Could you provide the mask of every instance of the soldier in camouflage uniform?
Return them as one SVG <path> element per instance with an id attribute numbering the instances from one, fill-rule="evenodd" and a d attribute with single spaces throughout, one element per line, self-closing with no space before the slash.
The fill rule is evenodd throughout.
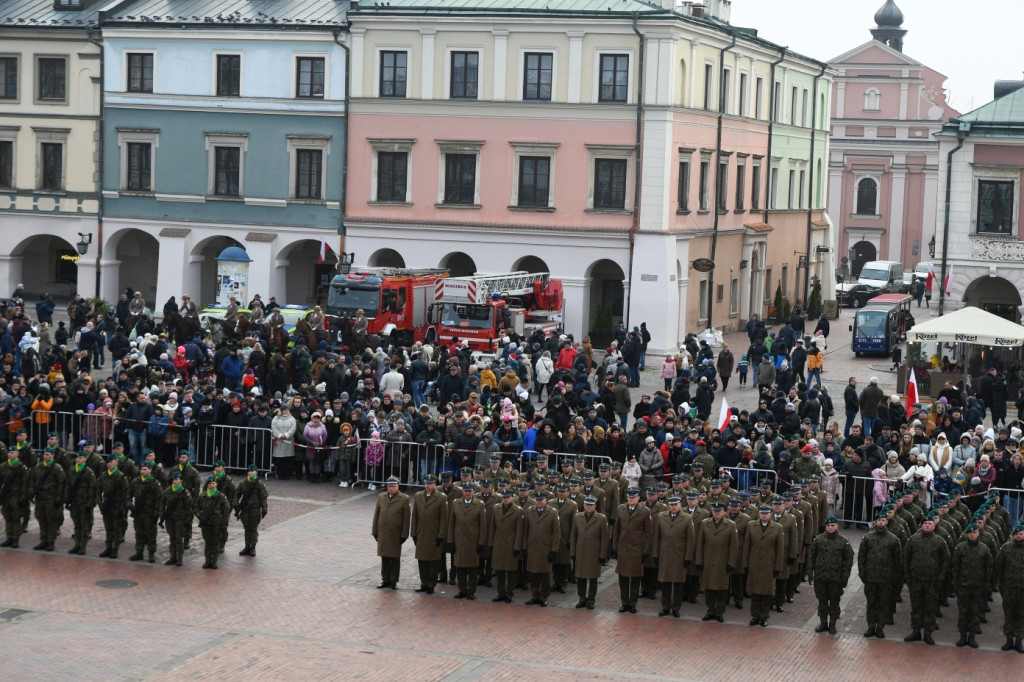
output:
<path id="1" fill-rule="evenodd" d="M 55 542 L 64 518 L 63 514 L 66 488 L 66 475 L 64 469 L 54 460 L 54 451 L 48 449 L 43 451 L 42 461 L 32 471 L 29 479 L 30 493 L 30 502 L 35 503 L 35 514 L 40 528 L 40 541 L 33 549 L 38 550 L 53 551 Z"/>
<path id="2" fill-rule="evenodd" d="M 170 556 L 165 565 L 181 566 L 183 561 L 185 527 L 190 521 L 193 508 L 193 500 L 189 491 L 182 483 L 182 474 L 176 470 L 171 473 L 169 486 L 163 490 L 163 509 L 159 524 L 161 528 L 166 528 L 169 538 L 169 546 Z"/>
<path id="3" fill-rule="evenodd" d="M 993 561 L 993 557 L 987 546 L 980 542 L 980 531 L 976 525 L 972 524 L 965 529 L 965 538 L 959 542 L 954 551 L 951 569 L 951 581 L 957 597 L 958 615 L 957 625 L 960 637 L 955 646 L 961 647 L 968 645 L 972 648 L 979 648 L 975 635 L 980 633 L 980 623 L 987 602 Z"/>
<path id="4" fill-rule="evenodd" d="M 6 538 L 0 547 L 18 548 L 20 535 L 24 533 L 29 511 L 29 470 L 19 456 L 19 451 L 13 448 L 8 452 L 4 446 L 0 445 L 7 459 L 0 466 L 0 510 L 5 521 Z"/>
<path id="5" fill-rule="evenodd" d="M 814 586 L 815 595 L 818 600 L 818 614 L 820 623 L 815 632 L 822 632 L 826 630 L 831 634 L 836 634 L 836 623 L 840 614 L 840 599 L 848 583 L 853 564 L 853 551 L 849 541 L 838 533 L 839 521 L 836 517 L 830 516 L 825 521 L 825 531 L 814 538 L 808 553 L 807 568 L 808 579 Z"/>
<path id="6" fill-rule="evenodd" d="M 222 517 L 230 514 L 231 508 L 230 502 L 217 488 L 217 482 L 214 476 L 209 476 L 206 482 L 206 487 L 194 504 L 194 513 L 198 520 L 198 524 L 203 535 L 205 561 L 203 568 L 218 569 L 217 562 L 222 543 L 221 536 L 223 526 Z"/>
<path id="7" fill-rule="evenodd" d="M 189 491 L 192 496 L 193 500 L 198 500 L 203 486 L 201 476 L 194 466 L 189 462 L 190 458 L 188 450 L 183 450 L 179 452 L 179 464 L 171 469 L 178 470 L 182 475 L 182 483 Z M 186 525 L 184 539 L 184 548 L 188 550 L 193 530 L 191 516 Z"/>
<path id="8" fill-rule="evenodd" d="M 884 627 L 895 606 L 895 590 L 892 585 L 897 580 L 902 585 L 902 578 L 894 579 L 894 576 L 902 576 L 903 570 L 902 548 L 899 539 L 888 530 L 888 517 L 880 511 L 875 519 L 874 526 L 861 540 L 857 554 L 859 576 L 863 584 L 866 601 L 866 618 L 868 627 L 863 636 L 884 638 Z"/>
<path id="9" fill-rule="evenodd" d="M 930 634 L 937 628 L 936 619 L 939 603 L 939 592 L 946 579 L 945 573 L 948 569 L 950 556 L 946 543 L 935 532 L 937 516 L 929 514 L 922 522 L 920 531 L 911 538 L 904 549 L 904 565 L 911 598 L 911 619 L 912 633 L 903 639 L 908 642 L 923 641 L 930 646 L 935 644 Z"/>
<path id="10" fill-rule="evenodd" d="M 130 512 L 132 517 L 135 537 L 135 553 L 129 557 L 130 562 L 142 560 L 144 551 L 148 549 L 149 563 L 155 562 L 158 521 L 162 510 L 162 489 L 159 483 L 152 475 L 152 469 L 144 462 L 140 467 L 140 475 L 129 483 L 129 496 L 132 502 Z"/>
<path id="11" fill-rule="evenodd" d="M 264 483 L 259 478 L 258 468 L 256 464 L 250 464 L 247 471 L 247 478 L 239 484 L 235 492 L 234 505 L 236 516 L 243 523 L 245 544 L 244 548 L 239 551 L 239 555 L 255 557 L 255 548 L 259 538 L 258 527 L 262 519 L 268 514 L 268 492 Z"/>
<path id="12" fill-rule="evenodd" d="M 98 477 L 98 492 L 97 501 L 101 512 L 106 539 L 106 549 L 98 555 L 102 558 L 118 558 L 118 547 L 122 544 L 125 531 L 123 511 L 128 508 L 128 481 L 118 467 L 118 462 L 115 455 L 111 454 L 108 458 L 106 471 Z"/>
<path id="13" fill-rule="evenodd" d="M 1024 653 L 1024 586 L 1024 522 L 1017 524 L 1012 530 L 1012 537 L 1000 549 L 995 559 L 993 576 L 1002 598 L 1004 617 L 1003 632 L 1006 638 L 1005 644 L 1000 648 L 1004 651 L 1015 650 L 1020 653 Z"/>
<path id="14" fill-rule="evenodd" d="M 69 553 L 71 554 L 86 555 L 86 546 L 91 536 L 94 518 L 94 511 L 98 489 L 98 482 L 95 474 L 88 465 L 88 455 L 81 451 L 76 454 L 75 462 L 67 476 L 66 506 L 69 511 L 73 525 L 73 534 L 74 544 Z"/>
<path id="15" fill-rule="evenodd" d="M 227 499 L 233 507 L 236 498 L 235 494 L 236 488 L 232 478 L 226 473 L 226 466 L 223 460 L 218 459 L 215 463 L 213 475 L 217 480 L 217 488 Z M 228 529 L 231 515 L 229 514 L 222 520 L 221 539 L 221 545 L 219 548 L 219 553 L 224 554 L 224 546 L 228 537 Z"/>

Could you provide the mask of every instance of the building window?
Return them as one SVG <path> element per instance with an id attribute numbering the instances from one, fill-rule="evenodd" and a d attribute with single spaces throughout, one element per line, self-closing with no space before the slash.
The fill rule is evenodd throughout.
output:
<path id="1" fill-rule="evenodd" d="M 807 127 L 808 123 L 808 90 L 803 88 L 802 93 L 801 126 Z"/>
<path id="2" fill-rule="evenodd" d="M 707 320 L 708 314 L 708 290 L 709 284 L 707 280 L 700 280 L 698 290 L 698 322 Z"/>
<path id="3" fill-rule="evenodd" d="M 718 174 L 716 180 L 716 207 L 718 211 L 723 212 L 727 210 L 728 178 L 728 161 L 723 161 L 718 163 Z"/>
<path id="4" fill-rule="evenodd" d="M 863 109 L 866 111 L 878 111 L 880 108 L 880 93 L 877 89 L 871 88 L 866 91 L 864 97 L 864 105 Z"/>
<path id="5" fill-rule="evenodd" d="M 875 180 L 871 178 L 863 178 L 857 183 L 856 202 L 856 215 L 877 215 L 877 184 Z"/>
<path id="6" fill-rule="evenodd" d="M 748 77 L 746 73 L 741 73 L 739 81 L 739 94 L 737 115 L 746 116 L 747 114 L 747 87 Z"/>
<path id="7" fill-rule="evenodd" d="M 623 159 L 611 159 L 599 158 L 595 160 L 594 197 L 594 209 L 625 210 L 627 161 Z"/>
<path id="8" fill-rule="evenodd" d="M 772 278 L 772 267 L 765 267 L 763 297 L 763 303 L 767 305 L 771 304 L 774 296 L 774 292 L 771 286 Z"/>
<path id="9" fill-rule="evenodd" d="M 407 69 L 408 53 L 403 51 L 381 51 L 381 56 L 379 93 L 380 97 L 406 98 L 407 94 Z"/>
<path id="10" fill-rule="evenodd" d="M 319 200 L 323 199 L 322 188 L 323 160 L 323 151 L 318 149 L 296 149 L 295 197 L 299 199 Z"/>
<path id="11" fill-rule="evenodd" d="M 407 197 L 408 160 L 409 156 L 408 152 L 402 151 L 395 152 L 377 152 L 377 179 L 376 202 L 405 202 Z"/>
<path id="12" fill-rule="evenodd" d="M 152 144 L 136 142 L 126 144 L 127 162 L 127 175 L 125 189 L 129 191 L 148 192 L 152 190 Z"/>
<path id="13" fill-rule="evenodd" d="M 552 94 L 552 83 L 553 53 L 525 53 L 524 58 L 523 100 L 531 100 L 550 101 Z"/>
<path id="14" fill-rule="evenodd" d="M 678 188 L 677 195 L 678 211 L 683 212 L 689 212 L 690 176 L 690 161 L 687 159 L 679 162 L 679 167 Z"/>
<path id="15" fill-rule="evenodd" d="M 802 170 L 799 172 L 798 195 L 798 207 L 802 209 L 805 207 L 805 197 L 806 175 L 806 171 Z"/>
<path id="16" fill-rule="evenodd" d="M 451 61 L 450 96 L 454 99 L 476 99 L 478 95 L 479 52 L 451 52 Z"/>
<path id="17" fill-rule="evenodd" d="M 55 142 L 45 142 L 40 144 L 40 173 L 39 190 L 62 190 L 64 185 L 63 168 L 63 160 L 64 144 Z"/>
<path id="18" fill-rule="evenodd" d="M 524 156 L 519 159 L 518 205 L 522 207 L 547 207 L 549 203 L 550 165 L 550 157 L 542 156 Z"/>
<path id="19" fill-rule="evenodd" d="M 628 102 L 628 79 L 629 59 L 628 55 L 617 55 L 601 54 L 600 59 L 600 69 L 599 102 Z"/>
<path id="20" fill-rule="evenodd" d="M 447 153 L 444 155 L 445 161 L 445 177 L 443 203 L 447 204 L 470 205 L 475 205 L 477 154 Z"/>
<path id="21" fill-rule="evenodd" d="M 703 108 L 706 110 L 710 110 L 714 108 L 713 89 L 713 84 L 714 64 L 706 63 L 704 67 L 704 101 Z"/>
<path id="22" fill-rule="evenodd" d="M 773 210 L 778 208 L 778 168 L 771 168 L 769 180 L 769 207 Z"/>
<path id="23" fill-rule="evenodd" d="M 66 58 L 38 58 L 38 99 L 45 101 L 66 101 Z"/>
<path id="24" fill-rule="evenodd" d="M 782 266 L 780 282 L 782 293 L 784 298 L 788 296 L 788 265 L 784 265 Z"/>
<path id="25" fill-rule="evenodd" d="M 296 98 L 325 98 L 325 59 L 321 57 L 297 57 L 296 62 Z"/>
<path id="26" fill-rule="evenodd" d="M 755 81 L 755 95 L 754 110 L 753 114 L 754 118 L 760 119 L 762 116 L 763 90 L 763 77 L 757 77 Z"/>
<path id="27" fill-rule="evenodd" d="M 722 94 L 721 111 L 724 113 L 730 113 L 731 99 L 731 69 L 727 68 L 723 68 L 722 85 Z"/>
<path id="28" fill-rule="evenodd" d="M 0 59 L 0 99 L 16 99 L 18 95 L 18 58 L 13 56 L 2 56 Z"/>
<path id="29" fill-rule="evenodd" d="M 798 91 L 798 88 L 793 85 L 791 92 L 790 125 L 795 126 L 797 121 Z"/>
<path id="30" fill-rule="evenodd" d="M 7 188 L 14 188 L 14 140 L 0 140 L 0 187 Z"/>
<path id="31" fill-rule="evenodd" d="M 978 180 L 977 216 L 977 233 L 984 234 L 1009 235 L 1013 233 L 1014 189 L 1014 181 Z"/>
<path id="32" fill-rule="evenodd" d="M 215 170 L 214 195 L 234 197 L 240 196 L 241 148 L 231 146 L 229 147 L 214 147 Z"/>
<path id="33" fill-rule="evenodd" d="M 788 193 L 787 208 L 791 209 L 796 208 L 795 202 L 796 178 L 796 171 L 790 168 L 788 175 Z"/>
<path id="34" fill-rule="evenodd" d="M 698 210 L 704 212 L 708 211 L 710 171 L 710 161 L 703 158 L 700 164 L 699 175 L 698 204 Z"/>
<path id="35" fill-rule="evenodd" d="M 771 121 L 780 122 L 784 115 L 782 110 L 781 93 L 782 83 L 779 81 L 774 81 L 773 98 L 772 104 Z"/>
<path id="36" fill-rule="evenodd" d="M 735 277 L 730 280 L 729 309 L 729 316 L 737 316 L 739 312 L 739 279 Z"/>
<path id="37" fill-rule="evenodd" d="M 739 211 L 744 209 L 745 195 L 745 183 L 746 167 L 744 163 L 737 164 L 736 177 L 735 200 L 735 210 Z"/>
<path id="38" fill-rule="evenodd" d="M 216 55 L 216 94 L 219 96 L 236 97 L 240 95 L 241 70 L 241 55 Z"/>
<path id="39" fill-rule="evenodd" d="M 153 93 L 153 53 L 127 53 L 127 59 L 128 72 L 127 75 L 127 92 Z"/>
<path id="40" fill-rule="evenodd" d="M 716 301 L 721 303 L 724 299 L 724 285 L 719 283 L 716 287 Z"/>
<path id="41" fill-rule="evenodd" d="M 751 189 L 750 202 L 752 210 L 758 210 L 760 206 L 761 180 L 761 165 L 758 163 L 754 163 L 752 168 L 751 183 Z"/>

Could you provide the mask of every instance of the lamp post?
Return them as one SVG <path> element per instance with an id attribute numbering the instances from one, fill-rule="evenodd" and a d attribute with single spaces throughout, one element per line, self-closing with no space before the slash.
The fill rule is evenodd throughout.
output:
<path id="1" fill-rule="evenodd" d="M 930 240 L 927 245 L 929 250 L 930 258 L 934 259 L 935 255 L 936 242 L 933 234 Z"/>
<path id="2" fill-rule="evenodd" d="M 337 265 L 338 274 L 349 274 L 355 259 L 355 252 L 341 252 L 339 255 L 339 259 Z"/>
<path id="3" fill-rule="evenodd" d="M 77 251 L 82 258 L 88 253 L 89 247 L 93 240 L 93 233 L 79 233 L 80 240 L 76 244 Z M 99 258 L 98 254 L 95 270 L 95 289 L 94 298 L 100 298 L 100 282 L 101 276 Z"/>

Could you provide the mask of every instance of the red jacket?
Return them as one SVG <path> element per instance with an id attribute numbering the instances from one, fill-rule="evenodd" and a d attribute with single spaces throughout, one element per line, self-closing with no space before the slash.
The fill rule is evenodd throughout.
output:
<path id="1" fill-rule="evenodd" d="M 576 352 L 573 346 L 566 344 L 559 353 L 558 358 L 555 364 L 555 368 L 561 370 L 571 370 L 576 356 Z"/>

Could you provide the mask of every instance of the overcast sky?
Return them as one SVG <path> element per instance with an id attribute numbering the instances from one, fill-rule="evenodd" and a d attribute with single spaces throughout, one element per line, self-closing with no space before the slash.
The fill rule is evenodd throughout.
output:
<path id="1" fill-rule="evenodd" d="M 995 80 L 1020 80 L 1024 69 L 1024 53 L 1021 49 L 1020 31 L 1024 23 L 1024 0 L 987 0 L 968 2 L 957 0 L 895 0 L 905 16 L 902 28 L 909 30 L 904 39 L 904 53 L 946 76 L 947 102 L 963 114 L 992 100 L 992 88 Z M 871 39 L 870 28 L 874 27 L 873 15 L 886 0 L 733 0 L 731 23 L 738 26 L 757 28 L 761 37 L 826 62 Z"/>

